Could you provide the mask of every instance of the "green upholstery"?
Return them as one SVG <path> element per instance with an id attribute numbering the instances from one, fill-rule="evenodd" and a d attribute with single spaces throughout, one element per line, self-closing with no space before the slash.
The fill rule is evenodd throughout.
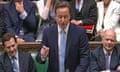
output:
<path id="1" fill-rule="evenodd" d="M 39 64 L 36 60 L 35 58 L 37 53 L 36 52 L 32 52 L 31 54 L 35 62 L 37 68 L 37 72 L 47 72 L 48 63 L 48 59 L 47 62 L 44 64 Z"/>
<path id="2" fill-rule="evenodd" d="M 36 57 L 37 52 L 30 52 L 35 62 L 35 64 L 37 68 L 37 72 L 47 72 L 48 63 L 48 59 L 45 64 L 40 64 L 36 61 L 35 57 Z M 1 51 L 0 54 L 1 56 Z"/>

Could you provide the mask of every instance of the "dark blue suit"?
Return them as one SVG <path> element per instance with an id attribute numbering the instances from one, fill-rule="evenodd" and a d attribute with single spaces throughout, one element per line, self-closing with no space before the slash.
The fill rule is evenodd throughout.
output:
<path id="1" fill-rule="evenodd" d="M 101 46 L 97 48 L 91 53 L 91 57 L 90 68 L 90 72 L 98 72 L 104 70 L 106 70 L 106 64 L 105 66 L 106 62 L 105 59 L 105 55 L 103 51 L 103 46 Z M 110 68 L 111 72 L 117 72 L 116 69 L 119 64 L 120 66 L 120 47 L 116 46 L 115 46 L 112 53 L 111 57 Z"/>
<path id="2" fill-rule="evenodd" d="M 35 11 L 35 6 L 32 2 L 27 0 L 23 0 L 23 2 L 24 8 L 28 15 L 27 16 L 24 20 L 20 19 L 19 14 L 16 10 L 16 6 L 15 5 L 14 0 L 10 1 L 7 5 L 5 5 L 4 9 L 5 7 L 5 18 L 6 30 L 7 32 L 11 32 L 18 36 L 18 37 L 22 38 L 26 41 L 34 41 L 35 39 L 34 40 L 35 35 L 34 37 L 34 32 L 36 29 L 35 30 L 36 26 L 36 22 Z M 24 32 L 24 36 L 20 36 L 20 29 L 23 28 Z"/>
<path id="3" fill-rule="evenodd" d="M 88 39 L 84 29 L 80 27 L 73 24 L 70 24 L 67 37 L 67 42 L 65 56 L 65 69 L 68 69 L 69 71 L 70 72 L 86 72 L 88 66 L 89 56 L 89 50 Z M 48 72 L 59 72 L 59 57 L 58 53 L 59 55 L 58 50 L 58 31 L 57 24 L 54 24 L 54 25 L 44 30 L 43 35 L 43 44 L 49 47 L 50 48 L 49 51 L 49 57 Z M 40 57 L 40 53 L 38 53 L 37 58 L 36 58 L 38 62 L 43 63 L 45 62 L 42 62 Z"/>
<path id="4" fill-rule="evenodd" d="M 19 51 L 18 54 L 19 60 L 19 64 L 20 72 L 36 72 L 36 68 L 33 60 L 30 54 Z M 0 58 L 0 72 L 13 72 L 11 60 L 10 59 L 6 53 L 5 53 L 1 55 Z"/>
<path id="5" fill-rule="evenodd" d="M 5 27 L 4 20 L 4 14 L 5 16 L 4 11 L 3 5 L 0 5 L 0 40 L 1 42 L 1 38 L 5 31 Z"/>

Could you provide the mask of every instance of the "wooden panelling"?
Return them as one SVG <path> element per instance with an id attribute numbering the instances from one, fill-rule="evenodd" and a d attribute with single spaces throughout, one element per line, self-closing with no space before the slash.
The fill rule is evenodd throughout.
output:
<path id="1" fill-rule="evenodd" d="M 18 44 L 19 49 L 25 51 L 37 51 L 38 50 L 40 46 L 40 42 L 24 42 L 26 43 L 22 43 Z M 89 42 L 90 46 L 91 51 L 92 50 L 96 48 L 98 46 L 102 44 L 102 42 L 96 41 L 91 41 Z M 3 51 L 3 47 L 1 41 L 0 44 L 0 51 Z M 119 45 L 120 45 L 120 42 L 115 43 Z"/>

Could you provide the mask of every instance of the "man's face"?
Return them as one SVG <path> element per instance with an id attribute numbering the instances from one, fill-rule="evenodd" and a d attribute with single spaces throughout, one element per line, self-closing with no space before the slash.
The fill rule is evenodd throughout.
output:
<path id="1" fill-rule="evenodd" d="M 106 51 L 112 51 L 113 47 L 114 48 L 116 40 L 115 34 L 112 34 L 108 32 L 109 33 L 106 33 L 104 38 L 102 39 L 103 45 Z"/>
<path id="2" fill-rule="evenodd" d="M 65 7 L 63 8 L 58 8 L 56 11 L 56 17 L 55 18 L 58 25 L 59 23 L 59 25 L 62 29 L 66 28 L 67 24 L 69 23 L 70 17 L 70 12 L 69 8 Z"/>
<path id="3" fill-rule="evenodd" d="M 7 54 L 11 56 L 15 56 L 17 51 L 17 44 L 14 39 L 15 38 L 11 38 L 9 41 L 5 41 L 4 43 L 5 47 L 4 49 L 7 53 Z"/>

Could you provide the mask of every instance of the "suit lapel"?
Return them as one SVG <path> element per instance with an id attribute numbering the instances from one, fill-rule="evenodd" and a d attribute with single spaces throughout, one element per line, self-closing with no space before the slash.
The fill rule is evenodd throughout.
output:
<path id="1" fill-rule="evenodd" d="M 57 25 L 55 26 L 55 30 L 53 30 L 54 32 L 52 33 L 55 33 L 51 35 L 55 35 L 53 37 L 55 38 L 53 39 L 56 44 L 55 45 L 55 52 L 57 53 L 54 53 L 58 56 L 56 57 L 60 57 L 57 55 L 59 54 L 58 51 L 58 33 Z"/>
<path id="2" fill-rule="evenodd" d="M 24 60 L 23 59 L 20 51 L 18 51 L 19 62 L 19 66 L 20 72 L 24 72 Z"/>
<path id="3" fill-rule="evenodd" d="M 5 72 L 12 72 L 13 71 L 12 66 L 11 60 L 10 59 L 7 54 L 4 54 L 4 60 L 5 64 L 4 62 L 5 66 L 5 69 L 6 67 Z"/>
<path id="4" fill-rule="evenodd" d="M 66 49 L 65 56 L 65 60 L 67 58 L 69 51 L 70 46 L 71 47 L 73 40 L 72 42 L 72 37 L 71 37 L 73 34 L 72 30 L 73 32 L 73 27 L 71 25 L 73 24 L 70 24 L 69 27 L 67 38 L 66 45 Z"/>
<path id="5" fill-rule="evenodd" d="M 71 6 L 71 19 L 75 19 L 75 10 L 76 12 L 75 4 L 75 0 L 71 0 L 70 2 Z"/>
<path id="6" fill-rule="evenodd" d="M 108 9 L 105 16 L 108 20 L 110 18 L 114 11 L 115 7 L 114 5 L 115 5 L 113 1 L 111 1 L 108 7 Z"/>
<path id="7" fill-rule="evenodd" d="M 117 53 L 118 53 L 116 49 L 117 48 L 114 48 L 112 53 L 111 58 L 110 67 L 111 69 L 116 68 L 116 67 L 118 64 L 118 57 Z"/>
<path id="8" fill-rule="evenodd" d="M 52 55 L 53 53 L 55 57 L 53 58 L 58 61 L 59 54 L 58 56 L 59 52 L 58 54 L 58 31 L 57 24 L 53 25 L 55 26 L 52 26 L 51 30 L 48 30 L 51 32 L 47 34 L 49 35 L 47 39 L 49 39 L 47 43 L 47 46 L 51 48 L 50 52 L 52 52 Z M 49 42 L 49 43 L 48 44 L 48 42 Z M 49 44 L 50 44 L 50 45 L 49 46 Z M 57 63 L 58 63 L 58 62 L 57 61 Z M 56 64 L 56 66 L 57 66 L 57 65 Z"/>
<path id="9" fill-rule="evenodd" d="M 22 1 L 24 1 L 23 4 L 26 12 L 30 12 L 31 8 L 31 3 L 30 5 L 29 1 L 25 0 Z M 28 6 L 28 4 L 29 4 L 29 5 Z"/>
<path id="10" fill-rule="evenodd" d="M 56 60 L 55 64 L 55 68 L 57 68 L 58 70 L 59 66 L 58 68 L 59 64 L 59 54 L 58 50 L 59 52 L 58 45 L 58 32 L 57 23 L 52 29 L 52 31 L 50 33 L 50 37 L 51 37 L 49 41 L 53 43 L 49 43 L 53 45 L 50 45 L 53 47 L 51 48 L 55 48 L 51 51 L 53 52 L 54 50 L 54 57 L 55 55 L 54 60 Z"/>
<path id="11" fill-rule="evenodd" d="M 80 11 L 83 15 L 85 13 L 82 13 L 86 11 L 83 11 L 87 9 L 87 7 L 86 3 L 89 3 L 85 1 L 87 0 L 83 0 L 83 4 L 82 2 Z"/>
<path id="12" fill-rule="evenodd" d="M 99 55 L 99 64 L 101 68 L 102 66 L 103 70 L 106 68 L 105 65 L 106 67 L 105 63 L 106 65 L 105 61 L 106 63 L 105 56 L 105 55 L 103 51 L 103 47 L 102 49 L 103 46 L 101 46 L 99 52 L 100 50 Z"/>
<path id="13" fill-rule="evenodd" d="M 101 28 L 102 26 L 103 22 L 102 24 L 104 16 L 104 11 L 103 2 L 98 2 L 97 5 L 99 12 L 98 10 L 99 15 L 100 15 L 98 20 L 98 24 L 100 24 Z"/>
<path id="14" fill-rule="evenodd" d="M 13 3 L 13 0 L 10 4 L 9 9 L 9 13 L 11 14 L 8 14 L 12 16 L 9 16 L 13 18 L 11 18 L 13 22 L 17 23 L 19 21 L 18 18 L 17 11 L 16 10 L 15 3 Z"/>

